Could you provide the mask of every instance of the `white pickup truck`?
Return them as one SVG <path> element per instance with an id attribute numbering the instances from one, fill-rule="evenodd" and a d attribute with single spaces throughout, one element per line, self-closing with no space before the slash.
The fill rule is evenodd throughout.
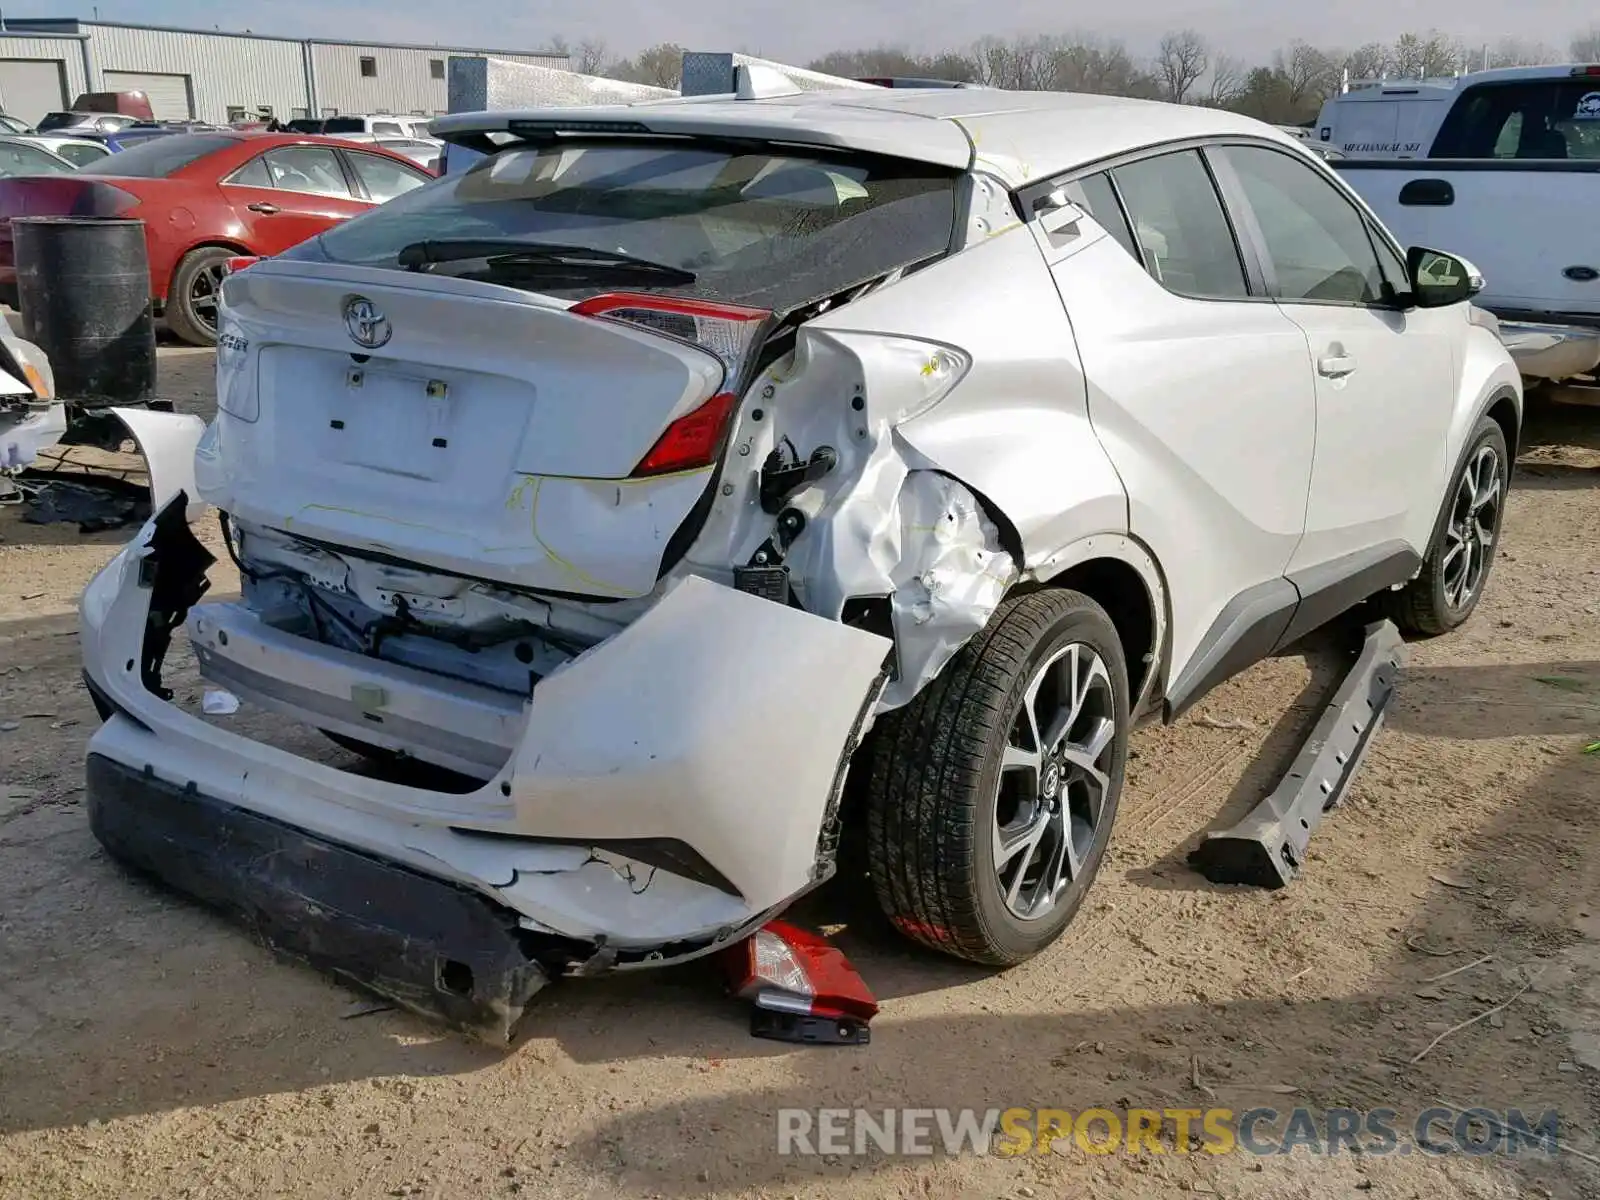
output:
<path id="1" fill-rule="evenodd" d="M 1504 322 L 1503 337 L 1529 376 L 1555 378 L 1591 373 L 1600 359 L 1600 229 L 1594 217 L 1600 206 L 1600 65 L 1500 69 L 1463 76 L 1452 84 L 1422 84 L 1365 89 L 1330 99 L 1317 125 L 1318 142 L 1341 154 L 1330 162 L 1404 244 L 1434 247 L 1464 256 L 1480 269 L 1487 284 L 1477 303 Z"/>

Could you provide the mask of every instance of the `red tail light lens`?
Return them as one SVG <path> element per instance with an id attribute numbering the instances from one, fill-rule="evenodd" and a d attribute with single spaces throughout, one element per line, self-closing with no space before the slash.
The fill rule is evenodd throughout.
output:
<path id="1" fill-rule="evenodd" d="M 715 462 L 731 417 L 738 404 L 738 397 L 730 392 L 721 392 L 670 425 L 632 472 L 632 477 L 644 477 L 706 467 Z"/>
<path id="2" fill-rule="evenodd" d="M 635 478 L 707 467 L 715 463 L 772 314 L 769 310 L 683 298 L 634 293 L 608 293 L 582 302 L 572 308 L 573 314 L 621 322 L 687 342 L 715 355 L 725 366 L 724 382 L 718 393 L 668 427 L 632 473 Z"/>
<path id="3" fill-rule="evenodd" d="M 259 256 L 235 256 L 224 261 L 224 273 L 230 275 L 246 269 L 261 260 Z"/>

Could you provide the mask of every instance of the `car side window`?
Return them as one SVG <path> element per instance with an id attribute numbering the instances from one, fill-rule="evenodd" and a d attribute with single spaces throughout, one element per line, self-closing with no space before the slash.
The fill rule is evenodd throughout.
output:
<path id="1" fill-rule="evenodd" d="M 1364 218 L 1357 208 L 1311 165 L 1286 152 L 1256 147 L 1228 146 L 1222 151 L 1238 178 L 1262 234 L 1276 281 L 1276 295 L 1283 301 L 1375 305 L 1388 300 L 1384 276 Z"/>
<path id="2" fill-rule="evenodd" d="M 271 178 L 271 186 L 280 190 L 345 199 L 353 198 L 336 155 L 332 149 L 319 146 L 288 146 L 269 151 L 263 156 Z"/>
<path id="3" fill-rule="evenodd" d="M 374 122 L 371 127 L 371 132 L 376 135 L 391 136 L 402 136 L 404 131 L 398 123 L 390 122 Z"/>
<path id="4" fill-rule="evenodd" d="M 1452 107 L 1441 128 L 1429 157 L 1486 158 L 1533 160 L 1600 159 L 1600 80 L 1584 77 L 1574 79 L 1482 84 L 1467 89 Z"/>
<path id="5" fill-rule="evenodd" d="M 1111 176 L 1125 208 L 1140 258 L 1151 275 L 1171 292 L 1194 298 L 1237 299 L 1250 295 L 1239 250 L 1208 169 L 1197 151 L 1186 150 L 1144 159 L 1113 170 Z"/>
<path id="6" fill-rule="evenodd" d="M 109 149 L 94 145 L 65 144 L 59 147 L 58 153 L 76 166 L 81 166 L 109 155 Z"/>
<path id="7" fill-rule="evenodd" d="M 427 181 L 427 177 L 392 160 L 375 155 L 359 152 L 349 152 L 348 156 L 357 174 L 373 201 L 380 204 L 421 186 Z"/>
<path id="8" fill-rule="evenodd" d="M 234 171 L 225 182 L 235 185 L 262 188 L 272 188 L 274 185 L 263 156 L 258 156 Z"/>
<path id="9" fill-rule="evenodd" d="M 1103 172 L 1076 180 L 1076 184 L 1080 199 L 1089 215 L 1099 224 L 1137 261 L 1142 261 L 1121 203 L 1109 176 Z"/>

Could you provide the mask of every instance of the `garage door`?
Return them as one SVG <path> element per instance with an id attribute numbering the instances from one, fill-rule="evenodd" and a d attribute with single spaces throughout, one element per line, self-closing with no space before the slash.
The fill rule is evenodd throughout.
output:
<path id="1" fill-rule="evenodd" d="M 194 116 L 190 101 L 190 79 L 188 75 L 142 72 L 103 71 L 104 91 L 144 91 L 148 97 L 156 120 L 186 120 Z"/>
<path id="2" fill-rule="evenodd" d="M 0 109 L 32 125 L 47 113 L 64 109 L 68 101 L 65 95 L 63 64 L 58 60 L 26 60 L 0 59 Z"/>

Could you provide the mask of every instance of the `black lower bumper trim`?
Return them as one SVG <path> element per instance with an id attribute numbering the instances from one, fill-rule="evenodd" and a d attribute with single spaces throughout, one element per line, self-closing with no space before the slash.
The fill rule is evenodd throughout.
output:
<path id="1" fill-rule="evenodd" d="M 528 1002 L 547 982 L 547 973 L 530 954 L 530 937 L 518 928 L 516 913 L 476 893 L 316 837 L 282 823 L 133 770 L 98 754 L 87 761 L 87 802 L 93 833 L 112 856 L 239 920 L 274 951 L 312 965 L 409 1009 L 501 1046 L 509 1041 Z"/>
<path id="2" fill-rule="evenodd" d="M 1235 827 L 1208 833 L 1190 855 L 1190 864 L 1210 882 L 1276 888 L 1288 885 L 1300 872 L 1311 837 L 1327 813 L 1341 802 L 1384 721 L 1404 659 L 1404 645 L 1396 625 L 1386 620 L 1369 626 L 1362 650 L 1278 786 Z"/>

